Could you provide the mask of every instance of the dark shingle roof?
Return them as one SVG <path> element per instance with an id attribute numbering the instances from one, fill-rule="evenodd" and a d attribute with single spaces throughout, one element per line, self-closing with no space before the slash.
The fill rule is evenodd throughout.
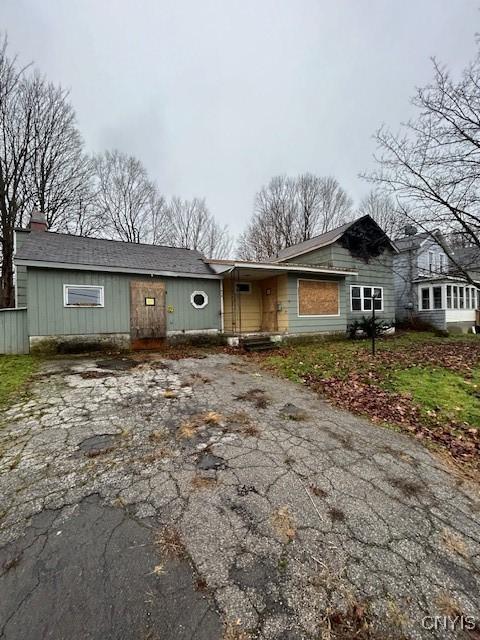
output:
<path id="1" fill-rule="evenodd" d="M 125 242 L 83 237 L 50 232 L 33 232 L 25 232 L 16 255 L 17 260 L 85 266 L 120 270 L 125 269 L 130 272 L 143 272 L 147 271 L 156 272 L 170 272 L 200 275 L 214 275 L 213 271 L 206 262 L 204 258 L 198 251 L 180 248 L 129 243 Z"/>
<path id="2" fill-rule="evenodd" d="M 352 226 L 358 220 L 354 220 L 325 233 L 314 237 L 286 248 L 278 252 L 277 259 L 280 261 L 299 255 L 306 253 L 330 244 L 334 242 L 342 236 L 344 232 Z"/>

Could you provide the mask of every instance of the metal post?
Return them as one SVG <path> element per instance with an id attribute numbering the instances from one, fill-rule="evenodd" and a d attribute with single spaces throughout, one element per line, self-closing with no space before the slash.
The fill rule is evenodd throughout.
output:
<path id="1" fill-rule="evenodd" d="M 376 352 L 376 336 L 375 317 L 375 299 L 376 298 L 372 297 L 372 355 L 375 356 Z"/>

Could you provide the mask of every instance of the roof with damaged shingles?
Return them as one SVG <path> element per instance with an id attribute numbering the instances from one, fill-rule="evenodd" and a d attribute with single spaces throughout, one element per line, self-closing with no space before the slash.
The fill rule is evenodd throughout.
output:
<path id="1" fill-rule="evenodd" d="M 175 272 L 174 273 L 215 276 L 202 254 L 195 250 L 165 246 L 132 243 L 70 235 L 52 232 L 26 231 L 16 254 L 16 260 L 25 261 L 63 264 L 103 268 L 127 269 L 129 271 Z"/>

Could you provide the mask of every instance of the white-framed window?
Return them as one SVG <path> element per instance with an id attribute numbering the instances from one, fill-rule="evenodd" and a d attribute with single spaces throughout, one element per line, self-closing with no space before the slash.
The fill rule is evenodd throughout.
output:
<path id="1" fill-rule="evenodd" d="M 429 251 L 428 254 L 428 269 L 431 274 L 434 270 L 435 262 L 435 254 L 433 251 Z"/>
<path id="2" fill-rule="evenodd" d="M 440 286 L 436 286 L 432 287 L 433 309 L 441 309 L 443 308 L 442 301 L 442 287 Z"/>
<path id="3" fill-rule="evenodd" d="M 104 307 L 104 287 L 97 285 L 81 285 L 63 284 L 64 294 L 64 306 L 72 308 L 81 308 Z"/>
<path id="4" fill-rule="evenodd" d="M 205 308 L 208 304 L 209 299 L 207 293 L 203 291 L 193 291 L 190 298 L 191 303 L 193 307 L 197 309 L 201 309 Z"/>
<path id="5" fill-rule="evenodd" d="M 249 282 L 236 282 L 235 285 L 235 293 L 238 294 L 251 294 L 251 283 Z"/>
<path id="6" fill-rule="evenodd" d="M 446 271 L 446 255 L 442 253 L 440 253 L 438 257 L 439 263 L 439 269 L 440 273 L 442 273 Z"/>
<path id="7" fill-rule="evenodd" d="M 430 287 L 425 287 L 421 288 L 421 309 L 424 310 L 429 310 L 431 309 L 430 298 Z"/>
<path id="8" fill-rule="evenodd" d="M 372 287 L 351 285 L 350 289 L 351 293 L 351 311 L 372 311 L 374 304 L 376 311 L 383 311 L 383 287 Z"/>

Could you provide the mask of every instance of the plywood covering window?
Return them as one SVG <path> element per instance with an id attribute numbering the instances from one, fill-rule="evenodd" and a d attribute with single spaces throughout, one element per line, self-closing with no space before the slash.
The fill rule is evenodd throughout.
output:
<path id="1" fill-rule="evenodd" d="M 339 289 L 338 282 L 298 279 L 298 316 L 339 316 Z"/>

